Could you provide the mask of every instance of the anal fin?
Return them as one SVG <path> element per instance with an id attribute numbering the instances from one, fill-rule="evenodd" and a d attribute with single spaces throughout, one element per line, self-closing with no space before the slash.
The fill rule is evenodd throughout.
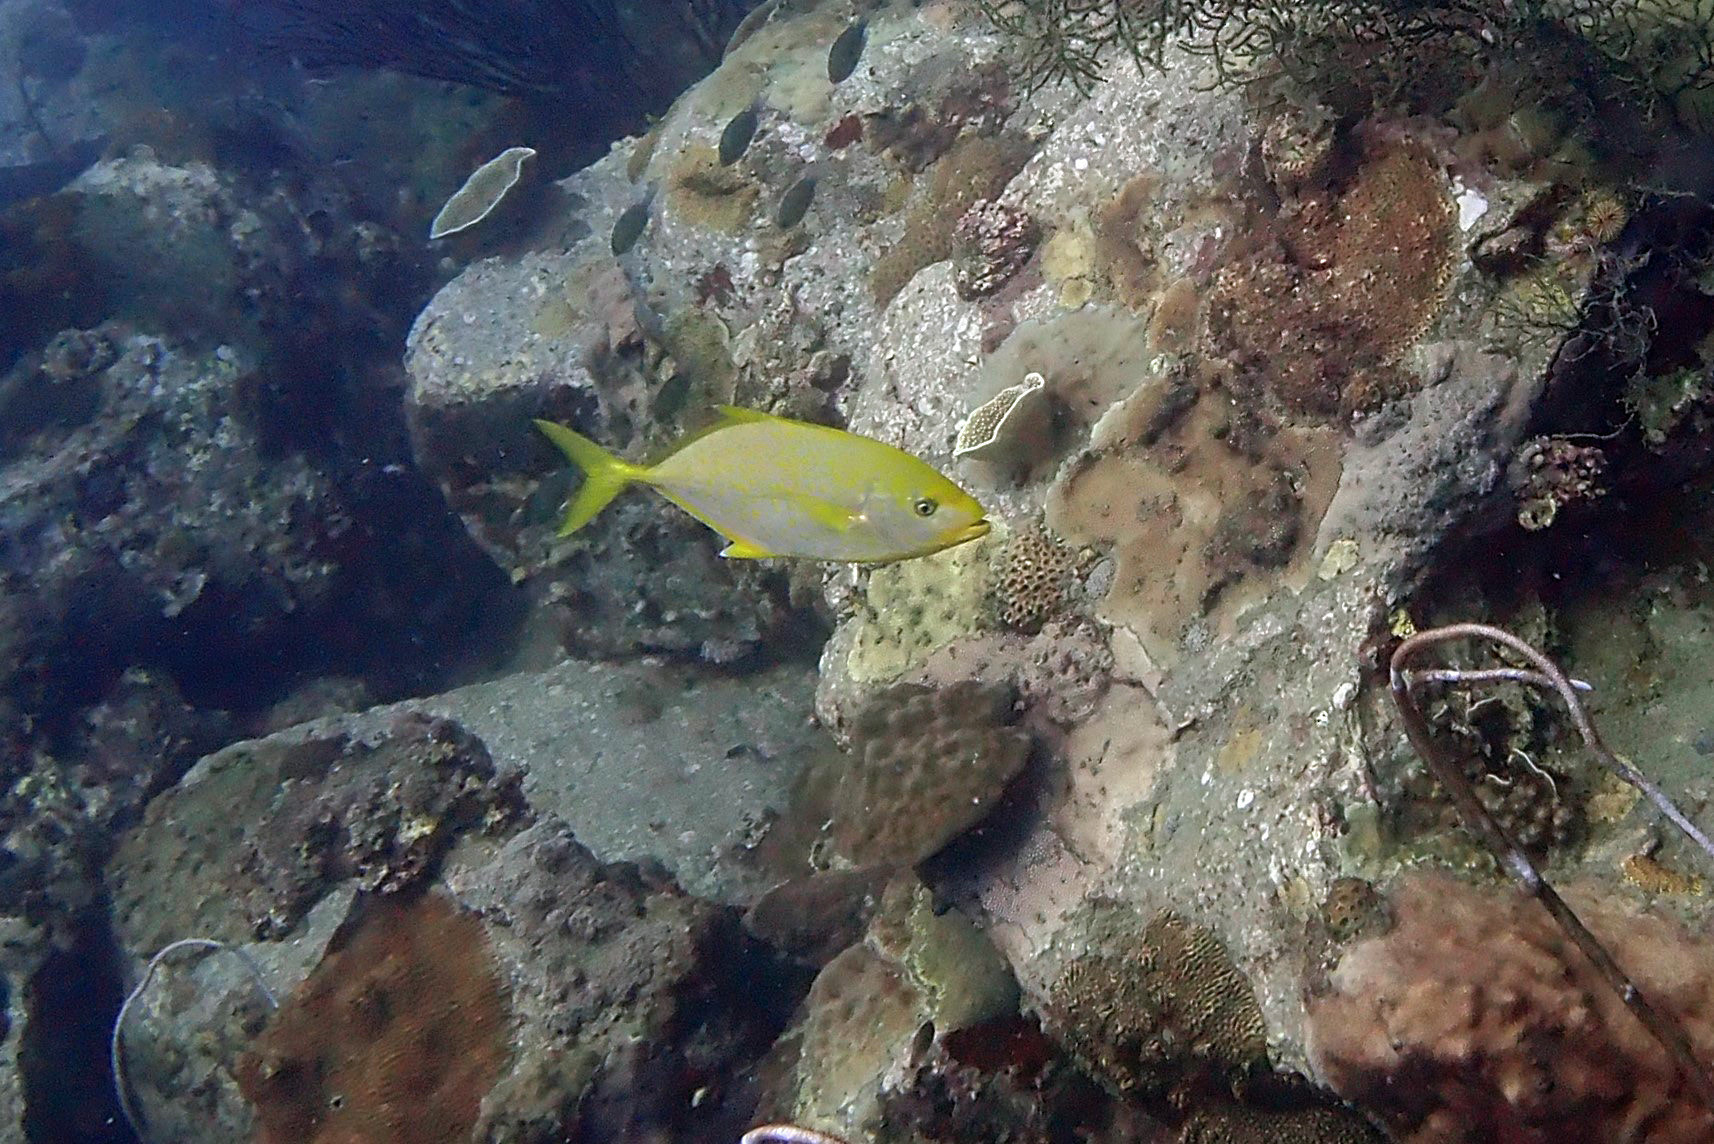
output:
<path id="1" fill-rule="evenodd" d="M 762 559 L 777 555 L 747 541 L 735 540 L 719 553 L 721 557 L 731 559 Z"/>

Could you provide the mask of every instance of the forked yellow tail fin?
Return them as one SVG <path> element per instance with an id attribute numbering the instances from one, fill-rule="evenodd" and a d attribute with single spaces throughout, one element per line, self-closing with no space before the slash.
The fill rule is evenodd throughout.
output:
<path id="1" fill-rule="evenodd" d="M 585 479 L 569 506 L 557 535 L 567 536 L 584 526 L 630 483 L 643 477 L 647 469 L 626 462 L 614 456 L 590 439 L 560 424 L 536 418 L 533 423 L 585 474 Z"/>

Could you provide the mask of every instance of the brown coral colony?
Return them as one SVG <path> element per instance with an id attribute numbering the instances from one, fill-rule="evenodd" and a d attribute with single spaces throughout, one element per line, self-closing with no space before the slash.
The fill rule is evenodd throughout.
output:
<path id="1" fill-rule="evenodd" d="M 1214 342 L 1232 362 L 1237 387 L 1271 396 L 1292 413 L 1329 417 L 1365 408 L 1399 394 L 1408 383 L 1396 360 L 1438 314 L 1452 270 L 1456 217 L 1445 177 L 1424 155 L 1408 145 L 1390 143 L 1364 156 L 1345 186 L 1317 185 L 1283 205 L 1258 250 L 1219 272 L 1211 295 L 1210 324 Z"/>
<path id="2" fill-rule="evenodd" d="M 376 899 L 335 940 L 335 945 L 236 1069 L 239 1084 L 256 1109 L 262 1144 L 328 1144 L 360 1140 L 372 1144 L 457 1144 L 469 1138 L 481 1103 L 507 1059 L 506 1005 L 482 923 L 437 894 L 427 893 L 410 902 Z"/>

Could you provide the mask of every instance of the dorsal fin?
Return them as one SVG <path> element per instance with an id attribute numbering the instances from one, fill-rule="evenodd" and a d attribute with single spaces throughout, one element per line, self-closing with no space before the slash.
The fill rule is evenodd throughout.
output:
<path id="1" fill-rule="evenodd" d="M 785 420 L 767 412 L 730 405 L 717 405 L 716 409 L 722 419 L 722 423 L 753 423 Z"/>

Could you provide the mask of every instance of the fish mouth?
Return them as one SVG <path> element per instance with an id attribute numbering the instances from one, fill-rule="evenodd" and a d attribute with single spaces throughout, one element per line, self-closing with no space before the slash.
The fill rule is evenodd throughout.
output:
<path id="1" fill-rule="evenodd" d="M 949 546 L 959 545 L 986 536 L 991 530 L 992 526 L 990 522 L 984 519 L 976 521 L 953 533 L 949 539 Z"/>

